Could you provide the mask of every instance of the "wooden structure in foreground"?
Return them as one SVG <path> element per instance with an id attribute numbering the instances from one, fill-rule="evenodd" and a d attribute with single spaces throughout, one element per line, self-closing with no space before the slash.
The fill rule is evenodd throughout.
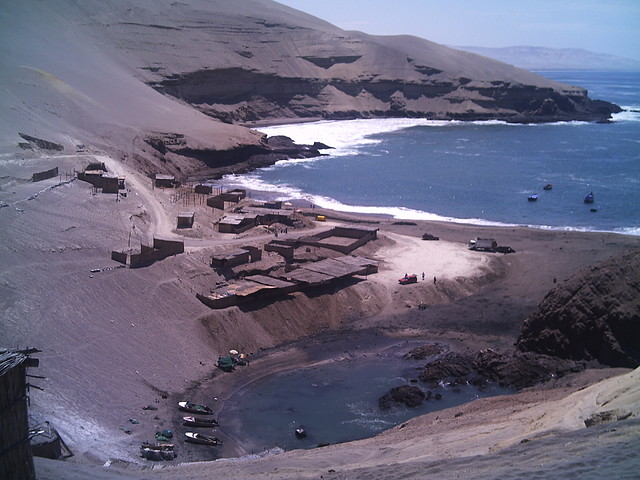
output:
<path id="1" fill-rule="evenodd" d="M 31 367 L 36 367 L 40 364 L 38 359 L 31 358 L 30 354 L 40 352 L 36 349 L 16 350 L 0 350 L 0 478 L 16 480 L 32 480 L 36 479 L 30 442 L 31 438 L 28 420 L 28 389 L 29 385 L 26 380 L 26 368 Z"/>

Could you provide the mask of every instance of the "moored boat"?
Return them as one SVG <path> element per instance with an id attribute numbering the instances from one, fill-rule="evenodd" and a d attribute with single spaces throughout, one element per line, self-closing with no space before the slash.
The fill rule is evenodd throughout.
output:
<path id="1" fill-rule="evenodd" d="M 552 184 L 547 184 L 542 188 L 545 190 L 552 190 Z"/>
<path id="2" fill-rule="evenodd" d="M 183 419 L 183 424 L 187 426 L 197 427 L 214 428 L 218 426 L 218 421 L 215 419 L 201 418 L 193 416 L 184 416 Z"/>
<path id="3" fill-rule="evenodd" d="M 296 437 L 300 439 L 305 438 L 307 435 L 307 433 L 305 429 L 301 426 L 297 427 L 294 432 Z"/>
<path id="4" fill-rule="evenodd" d="M 195 432 L 185 432 L 186 442 L 193 443 L 201 444 L 210 446 L 214 446 L 221 445 L 223 442 L 219 439 L 217 437 L 213 437 L 205 435 Z"/>
<path id="5" fill-rule="evenodd" d="M 198 414 L 212 414 L 213 410 L 209 407 L 205 405 L 193 403 L 189 401 L 182 401 L 178 403 L 179 409 L 186 412 Z"/>
<path id="6" fill-rule="evenodd" d="M 594 202 L 594 197 L 593 192 L 590 192 L 584 199 L 584 203 L 589 203 L 589 204 Z"/>
<path id="7" fill-rule="evenodd" d="M 537 201 L 538 197 L 538 195 L 537 194 L 533 194 L 528 196 L 528 201 L 533 202 L 533 201 Z"/>

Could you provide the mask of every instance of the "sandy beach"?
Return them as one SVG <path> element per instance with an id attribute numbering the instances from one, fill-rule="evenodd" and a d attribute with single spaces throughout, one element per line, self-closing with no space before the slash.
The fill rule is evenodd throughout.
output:
<path id="1" fill-rule="evenodd" d="M 188 205 L 175 200 L 175 190 L 151 188 L 151 181 L 123 164 L 101 155 L 58 156 L 62 171 L 82 167 L 92 160 L 106 161 L 110 170 L 126 176 L 126 196 L 94 194 L 88 183 L 57 178 L 35 183 L 20 180 L 46 160 L 36 157 L 23 160 L 12 184 L 4 183 L 0 199 L 8 205 L 0 210 L 2 234 L 0 293 L 4 312 L 2 334 L 13 345 L 39 347 L 43 391 L 31 393 L 32 408 L 52 422 L 75 455 L 61 463 L 37 458 L 38 478 L 176 478 L 208 478 L 213 475 L 231 478 L 367 478 L 375 472 L 403 465 L 406 478 L 414 478 L 425 463 L 445 461 L 455 469 L 455 458 L 474 456 L 479 466 L 533 438 L 562 441 L 568 433 L 586 429 L 579 422 L 619 397 L 637 418 L 638 401 L 627 398 L 636 392 L 594 382 L 629 370 L 592 370 L 527 393 L 474 402 L 456 410 L 426 415 L 371 439 L 307 451 L 295 451 L 261 458 L 177 466 L 181 462 L 204 460 L 200 450 L 179 444 L 179 458 L 147 472 L 150 464 L 138 456 L 139 443 L 152 439 L 156 429 L 180 430 L 176 402 L 185 399 L 210 404 L 217 410 L 236 392 L 267 374 L 378 349 L 407 340 L 444 343 L 455 351 L 475 351 L 488 347 L 505 353 L 511 350 L 523 321 L 552 287 L 579 270 L 640 245 L 640 238 L 615 234 L 486 227 L 441 222 L 400 222 L 388 217 L 355 215 L 297 206 L 306 228 L 289 229 L 285 237 L 305 235 L 337 225 L 357 222 L 378 228 L 378 238 L 352 253 L 380 261 L 379 272 L 312 295 L 298 292 L 280 300 L 251 306 L 211 310 L 194 297 L 227 278 L 209 266 L 211 255 L 249 244 L 260 246 L 276 237 L 262 227 L 239 235 L 219 234 L 214 223 L 223 214 L 203 204 Z M 186 252 L 141 269 L 118 268 L 109 251 L 150 241 L 154 235 L 184 239 Z M 215 367 L 216 359 L 231 349 L 254 353 L 250 366 L 227 375 Z M 469 251 L 466 242 L 475 237 L 491 237 L 516 251 L 507 255 Z M 195 211 L 196 225 L 188 230 L 174 228 L 176 215 L 183 210 Z M 230 442 L 223 451 L 207 454 L 213 458 L 246 454 Z M 267 253 L 255 268 L 265 268 L 280 261 L 276 254 Z M 402 287 L 397 280 L 406 273 L 417 273 L 419 281 Z M 218 401 L 204 395 L 204 384 L 215 385 Z M 632 377 L 612 377 L 608 382 L 638 383 Z M 565 417 L 535 420 L 552 410 Z M 420 239 L 427 232 L 440 238 L 437 242 Z M 326 223 L 313 220 L 319 213 L 327 216 Z M 581 389 L 593 383 L 593 395 Z"/>

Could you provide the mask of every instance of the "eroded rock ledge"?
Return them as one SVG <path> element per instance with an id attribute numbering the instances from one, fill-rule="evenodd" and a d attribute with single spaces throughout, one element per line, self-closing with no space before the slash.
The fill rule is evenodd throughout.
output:
<path id="1" fill-rule="evenodd" d="M 476 81 L 463 77 L 453 78 L 427 77 L 421 81 L 392 80 L 376 77 L 354 79 L 285 77 L 236 67 L 175 74 L 150 85 L 156 90 L 189 103 L 206 114 L 228 123 L 241 123 L 288 119 L 425 118 L 437 120 L 464 120 L 468 121 L 498 119 L 515 123 L 533 123 L 559 121 L 605 121 L 621 110 L 618 106 L 604 101 L 590 99 L 584 89 L 575 87 L 559 90 L 547 87 L 511 83 L 507 81 Z"/>
<path id="2" fill-rule="evenodd" d="M 295 158 L 311 158 L 323 155 L 322 151 L 330 149 L 327 145 L 317 142 L 312 145 L 303 145 L 297 144 L 287 137 L 283 136 L 263 137 L 261 144 L 241 145 L 231 150 L 218 150 L 207 148 L 199 148 L 192 145 L 181 135 L 173 133 L 148 135 L 144 139 L 146 156 L 152 159 L 151 162 L 141 156 L 138 160 L 142 163 L 141 168 L 150 174 L 160 171 L 178 176 L 179 178 L 190 177 L 217 179 L 229 174 L 243 174 L 262 167 L 270 166 L 280 160 Z"/>

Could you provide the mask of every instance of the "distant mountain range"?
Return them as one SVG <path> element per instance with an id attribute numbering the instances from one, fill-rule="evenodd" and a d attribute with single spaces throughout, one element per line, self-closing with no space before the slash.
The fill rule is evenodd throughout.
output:
<path id="1" fill-rule="evenodd" d="M 580 49 L 564 48 L 551 48 L 527 46 L 517 46 L 498 48 L 463 46 L 454 47 L 455 48 L 481 55 L 528 70 L 605 70 L 628 71 L 640 71 L 640 61 L 632 59 Z"/>

